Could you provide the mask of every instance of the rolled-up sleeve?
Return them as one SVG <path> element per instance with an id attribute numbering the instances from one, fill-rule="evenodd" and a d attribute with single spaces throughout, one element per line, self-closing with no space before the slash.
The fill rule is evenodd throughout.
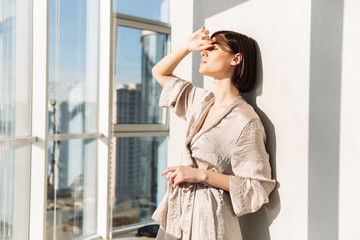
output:
<path id="1" fill-rule="evenodd" d="M 199 90 L 189 82 L 182 79 L 173 75 L 171 75 L 165 85 L 161 93 L 159 101 L 159 107 L 170 107 L 174 110 L 175 114 L 186 121 L 188 113 L 196 97 L 196 92 Z"/>
<path id="2" fill-rule="evenodd" d="M 271 169 L 269 161 L 269 156 L 266 151 L 265 146 L 265 134 L 264 129 L 259 119 L 252 119 L 243 130 L 236 144 L 236 146 L 231 159 L 231 165 L 234 175 L 230 175 L 230 197 L 235 214 L 238 216 L 257 211 L 261 206 L 269 201 L 269 195 L 276 185 L 276 181 L 271 176 Z"/>

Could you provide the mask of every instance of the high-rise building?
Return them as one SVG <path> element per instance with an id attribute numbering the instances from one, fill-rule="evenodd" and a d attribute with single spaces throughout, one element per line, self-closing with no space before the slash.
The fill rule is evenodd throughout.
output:
<path id="1" fill-rule="evenodd" d="M 137 196 L 141 178 L 141 170 L 139 152 L 139 138 L 116 138 L 116 146 L 113 147 L 116 166 L 115 167 L 115 192 L 116 202 L 128 199 L 133 199 Z M 140 116 L 138 107 L 140 102 L 141 85 L 133 83 L 128 85 L 119 85 L 116 91 L 116 123 L 128 124 L 138 122 Z"/>
<path id="2" fill-rule="evenodd" d="M 166 50 L 166 46 L 167 36 L 163 34 L 158 34 L 151 31 L 143 30 L 141 33 L 142 55 L 141 70 L 141 83 L 142 87 L 141 90 L 142 102 L 141 121 L 144 123 L 148 123 L 153 124 L 162 122 L 162 109 L 158 107 L 158 102 L 159 98 L 162 88 L 155 80 L 152 75 L 152 69 L 157 62 L 165 55 Z"/>

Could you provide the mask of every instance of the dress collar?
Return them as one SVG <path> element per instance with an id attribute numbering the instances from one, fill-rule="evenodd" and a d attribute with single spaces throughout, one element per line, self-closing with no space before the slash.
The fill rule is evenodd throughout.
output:
<path id="1" fill-rule="evenodd" d="M 193 132 L 194 130 L 193 136 L 188 136 L 191 138 L 189 142 L 191 146 L 192 145 L 193 145 L 196 140 L 202 135 L 206 132 L 210 130 L 220 123 L 222 119 L 226 117 L 235 107 L 245 102 L 245 101 L 241 95 L 238 95 L 233 101 L 213 122 L 206 126 L 200 129 L 204 121 L 206 116 L 215 100 L 215 96 L 209 101 L 205 103 L 205 108 L 199 116 L 192 127 L 193 127 Z"/>

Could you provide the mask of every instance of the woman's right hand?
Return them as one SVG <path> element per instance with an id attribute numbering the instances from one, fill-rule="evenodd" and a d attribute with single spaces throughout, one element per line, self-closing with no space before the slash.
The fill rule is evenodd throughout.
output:
<path id="1" fill-rule="evenodd" d="M 202 28 L 195 32 L 189 37 L 187 41 L 186 41 L 171 52 L 154 66 L 152 70 L 153 76 L 158 82 L 162 86 L 164 86 L 168 80 L 169 77 L 173 72 L 176 67 L 184 57 L 188 55 L 192 51 L 202 51 L 209 48 L 213 47 L 212 42 L 213 44 L 216 40 L 215 38 L 209 39 L 209 31 L 206 31 L 204 26 Z"/>
<path id="2" fill-rule="evenodd" d="M 214 43 L 216 41 L 215 37 L 209 39 L 209 31 L 204 28 L 206 27 L 202 27 L 197 31 L 193 33 L 191 37 L 188 38 L 187 42 L 188 50 L 191 51 L 202 51 L 206 49 L 210 48 L 214 45 L 211 44 Z"/>

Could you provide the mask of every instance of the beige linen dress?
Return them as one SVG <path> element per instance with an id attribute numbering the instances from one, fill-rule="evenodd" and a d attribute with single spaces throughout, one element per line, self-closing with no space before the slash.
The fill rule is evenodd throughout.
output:
<path id="1" fill-rule="evenodd" d="M 180 188 L 175 189 L 169 184 L 167 193 L 152 216 L 161 227 L 158 234 L 157 239 L 223 240 L 242 240 L 238 217 L 244 214 L 257 211 L 263 204 L 269 201 L 268 196 L 275 186 L 276 182 L 272 179 L 269 158 L 265 148 L 265 133 L 261 121 L 251 106 L 239 95 L 229 107 L 211 124 L 199 130 L 214 100 L 214 93 L 194 86 L 190 83 L 172 75 L 164 87 L 158 104 L 163 107 L 171 107 L 179 117 L 187 121 L 186 136 L 184 147 L 184 153 L 180 165 L 191 166 L 201 169 L 205 169 L 230 175 L 230 192 L 201 183 L 192 184 L 186 183 Z"/>

